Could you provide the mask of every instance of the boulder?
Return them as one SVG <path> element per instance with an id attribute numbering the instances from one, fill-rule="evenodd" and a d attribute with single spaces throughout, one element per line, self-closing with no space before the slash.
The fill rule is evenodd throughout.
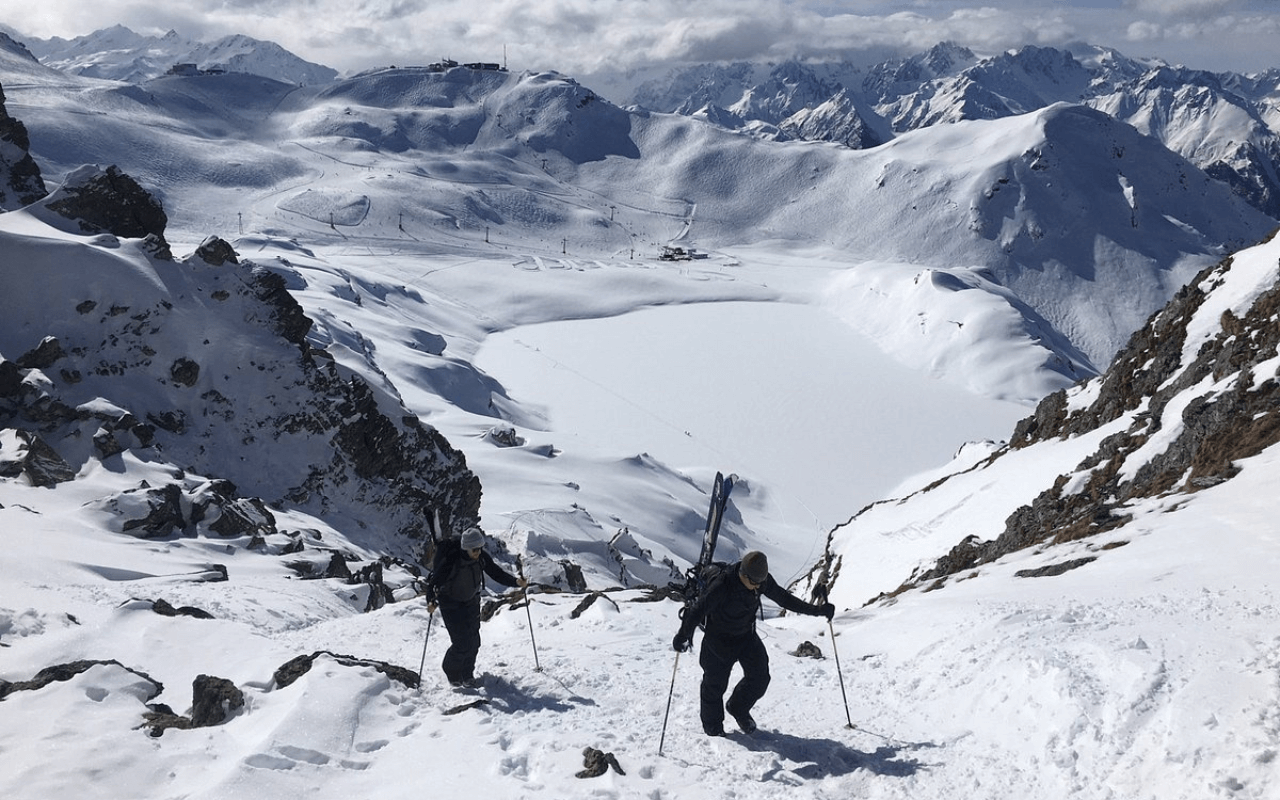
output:
<path id="1" fill-rule="evenodd" d="M 202 674 L 197 676 L 193 683 L 193 702 L 191 720 L 193 727 L 207 727 L 223 723 L 244 706 L 244 696 L 242 691 L 227 679 Z"/>
<path id="2" fill-rule="evenodd" d="M 824 655 L 819 647 L 810 641 L 806 640 L 799 645 L 794 651 L 791 651 L 790 655 L 801 658 L 823 659 Z"/>
<path id="3" fill-rule="evenodd" d="M 230 681 L 219 677 L 201 674 L 193 682 L 193 694 L 192 711 L 189 717 L 177 715 L 165 704 L 148 705 L 150 712 L 144 715 L 151 737 L 159 737 L 167 730 L 173 728 L 184 730 L 221 724 L 229 719 L 244 706 L 244 693 Z"/>
<path id="4" fill-rule="evenodd" d="M 588 778 L 602 776 L 611 768 L 621 775 L 625 774 L 613 752 L 605 752 L 593 747 L 588 747 L 583 750 L 584 762 L 584 769 L 576 773 L 577 778 Z"/>

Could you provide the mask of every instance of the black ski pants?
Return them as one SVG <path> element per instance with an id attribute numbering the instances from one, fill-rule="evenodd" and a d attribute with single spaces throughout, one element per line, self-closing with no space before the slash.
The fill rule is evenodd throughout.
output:
<path id="1" fill-rule="evenodd" d="M 749 634 L 732 637 L 704 635 L 700 655 L 700 662 L 703 672 L 700 694 L 700 715 L 704 731 L 713 732 L 723 728 L 726 707 L 734 717 L 748 714 L 760 698 L 765 694 L 771 678 L 767 650 L 756 632 L 752 630 Z M 726 703 L 722 700 L 728 687 L 732 669 L 735 664 L 741 664 L 743 674 Z"/>
<path id="2" fill-rule="evenodd" d="M 442 668 L 450 683 L 474 678 L 474 668 L 481 642 L 480 630 L 481 622 L 481 612 L 479 598 L 469 601 L 461 602 L 441 601 L 438 606 L 451 642 L 442 660 Z"/>

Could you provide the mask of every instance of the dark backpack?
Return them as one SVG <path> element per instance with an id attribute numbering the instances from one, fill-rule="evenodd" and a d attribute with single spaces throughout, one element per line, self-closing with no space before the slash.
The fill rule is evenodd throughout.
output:
<path id="1" fill-rule="evenodd" d="M 437 542 L 432 560 L 431 575 L 429 583 L 437 589 L 447 582 L 452 575 L 461 556 L 462 549 L 460 539 L 456 538 L 446 538 Z"/>
<path id="2" fill-rule="evenodd" d="M 684 602 L 678 616 L 683 619 L 688 611 L 705 595 L 708 588 L 713 582 L 728 571 L 733 566 L 729 562 L 719 561 L 715 561 L 701 566 L 695 565 L 686 572 L 686 582 L 683 590 Z M 699 621 L 699 628 L 705 628 L 705 618 Z"/>

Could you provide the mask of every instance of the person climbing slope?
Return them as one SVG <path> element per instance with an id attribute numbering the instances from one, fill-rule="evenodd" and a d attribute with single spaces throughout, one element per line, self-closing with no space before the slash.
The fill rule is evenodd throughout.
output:
<path id="1" fill-rule="evenodd" d="M 766 691 L 771 680 L 767 650 L 754 627 L 762 597 L 767 597 L 788 611 L 832 619 L 835 609 L 832 604 L 814 605 L 797 598 L 777 584 L 769 573 L 767 557 L 760 551 L 748 551 L 739 562 L 728 566 L 712 579 L 694 605 L 690 606 L 673 641 L 673 648 L 680 653 L 690 649 L 694 630 L 705 620 L 705 629 L 699 662 L 703 670 L 700 694 L 700 716 L 704 732 L 711 736 L 724 736 L 724 718 L 726 709 L 743 732 L 751 733 L 758 729 L 750 711 Z M 734 664 L 741 664 L 743 675 L 725 704 L 723 700 Z"/>
<path id="2" fill-rule="evenodd" d="M 430 576 L 424 594 L 432 611 L 438 606 L 451 642 L 443 658 L 442 669 L 453 687 L 475 687 L 477 683 L 474 671 L 480 645 L 481 606 L 480 597 L 485 575 L 498 583 L 508 587 L 524 586 L 525 582 L 503 570 L 484 548 L 486 538 L 479 527 L 471 527 L 458 539 L 446 539 L 437 547 Z"/>

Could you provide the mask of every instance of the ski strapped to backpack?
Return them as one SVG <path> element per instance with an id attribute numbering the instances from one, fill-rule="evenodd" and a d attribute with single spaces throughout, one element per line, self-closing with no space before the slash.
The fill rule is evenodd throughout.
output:
<path id="1" fill-rule="evenodd" d="M 717 471 L 711 497 L 703 538 L 702 546 L 698 560 L 686 573 L 686 580 L 683 589 L 684 605 L 680 613 L 682 619 L 685 611 L 694 605 L 712 579 L 721 573 L 727 564 L 723 562 L 715 562 L 714 555 L 723 516 L 733 487 L 738 478 L 734 473 L 726 477 Z"/>

